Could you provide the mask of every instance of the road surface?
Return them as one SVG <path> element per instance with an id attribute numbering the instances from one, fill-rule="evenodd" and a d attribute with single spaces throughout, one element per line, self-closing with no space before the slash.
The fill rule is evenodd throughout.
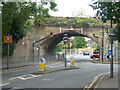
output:
<path id="1" fill-rule="evenodd" d="M 29 76 L 28 77 L 29 73 L 31 73 L 38 70 L 38 68 L 26 69 L 27 70 L 17 71 L 13 72 L 3 73 L 3 88 L 84 88 L 88 83 L 89 82 L 97 75 L 100 75 L 98 74 L 109 72 L 110 66 L 109 64 L 96 64 L 88 62 L 76 62 L 76 64 L 75 65 L 80 68 L 78 69 L 70 70 L 66 70 L 65 72 L 65 70 L 57 72 L 50 73 L 37 76 Z M 53 65 L 46 68 L 50 69 L 58 67 L 64 67 L 64 63 L 56 65 Z M 114 70 L 117 71 L 118 69 L 117 70 L 117 65 L 114 65 Z M 24 77 L 23 79 L 23 74 L 24 76 L 28 76 L 26 80 Z M 66 64 L 69 65 L 69 64 L 70 63 Z M 15 77 L 20 77 L 18 78 Z"/>

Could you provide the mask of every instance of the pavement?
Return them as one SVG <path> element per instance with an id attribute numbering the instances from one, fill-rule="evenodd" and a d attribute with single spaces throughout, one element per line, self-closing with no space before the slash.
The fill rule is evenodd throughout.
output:
<path id="1" fill-rule="evenodd" d="M 94 87 L 94 90 L 101 89 L 99 90 L 103 89 L 107 90 L 105 89 L 116 90 L 120 90 L 120 86 L 119 83 L 120 85 L 119 81 L 120 83 L 120 78 L 117 77 L 120 77 L 118 73 L 119 72 L 114 72 L 113 78 L 110 78 L 110 73 L 109 72 L 107 73 L 103 73 L 95 77 L 92 82 L 87 85 L 84 89 L 85 90 L 93 89 Z"/>
<path id="2" fill-rule="evenodd" d="M 2 72 L 3 73 L 15 71 L 19 71 L 30 68 L 39 67 L 39 64 L 33 64 L 35 65 L 31 65 L 20 67 L 15 68 L 3 69 Z M 59 64 L 63 62 L 61 61 L 56 61 L 52 62 L 48 62 L 47 61 L 46 66 L 49 66 Z"/>
<path id="3" fill-rule="evenodd" d="M 99 81 L 97 86 L 96 84 L 96 88 L 112 88 L 110 89 L 115 88 L 113 89 L 118 88 L 118 73 L 116 72 L 115 71 L 114 76 L 113 78 L 110 78 L 110 74 L 106 74 L 103 78 L 101 78 L 100 83 Z"/>

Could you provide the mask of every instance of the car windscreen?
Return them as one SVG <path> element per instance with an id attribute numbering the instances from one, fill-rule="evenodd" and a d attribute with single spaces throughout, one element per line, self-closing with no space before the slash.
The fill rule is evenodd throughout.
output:
<path id="1" fill-rule="evenodd" d="M 93 52 L 93 54 L 99 54 L 99 52 Z"/>

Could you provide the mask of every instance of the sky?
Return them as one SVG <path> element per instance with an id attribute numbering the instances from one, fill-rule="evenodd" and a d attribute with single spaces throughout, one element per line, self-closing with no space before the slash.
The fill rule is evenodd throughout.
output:
<path id="1" fill-rule="evenodd" d="M 80 11 L 82 9 L 84 11 L 85 15 L 93 17 L 94 15 L 95 17 L 96 11 L 95 11 L 88 5 L 93 2 L 91 1 L 93 0 L 55 0 L 56 4 L 57 2 L 57 7 L 55 7 L 59 10 L 57 12 L 51 11 L 50 12 L 49 11 L 50 15 L 54 16 L 63 17 L 73 17 L 73 14 L 79 13 L 77 12 Z M 87 41 L 90 40 L 90 39 L 85 37 L 86 42 Z"/>
<path id="2" fill-rule="evenodd" d="M 61 16 L 68 17 L 72 17 L 73 15 L 72 16 L 73 12 L 75 15 L 75 11 L 77 14 L 78 10 L 80 10 L 82 8 L 84 12 L 87 16 L 91 16 L 91 17 L 95 16 L 96 11 L 95 11 L 88 5 L 93 2 L 90 0 L 55 0 L 56 4 L 57 2 L 57 7 L 58 11 L 56 12 L 52 11 L 48 12 L 53 16 L 59 16 L 63 17 Z"/>

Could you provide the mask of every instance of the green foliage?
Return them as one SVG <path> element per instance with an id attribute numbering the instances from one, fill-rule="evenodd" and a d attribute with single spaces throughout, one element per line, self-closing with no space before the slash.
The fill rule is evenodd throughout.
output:
<path id="1" fill-rule="evenodd" d="M 115 31 L 115 35 L 116 33 L 115 38 L 115 39 L 119 41 L 120 43 L 120 34 L 119 36 L 120 30 L 120 13 L 119 15 L 120 9 L 120 2 L 93 2 L 92 6 L 91 4 L 90 6 L 95 10 L 97 10 L 96 16 L 97 16 L 102 19 L 103 22 L 106 22 L 108 20 L 112 20 L 114 24 L 117 24 Z"/>
<path id="2" fill-rule="evenodd" d="M 50 6 L 51 4 L 50 8 L 51 10 L 58 11 L 55 7 L 58 5 L 54 2 L 50 2 Z"/>
<path id="3" fill-rule="evenodd" d="M 27 30 L 29 30 L 33 24 L 38 25 L 41 27 L 45 26 L 47 22 L 46 23 L 44 22 L 46 18 L 49 18 L 50 16 L 48 12 L 49 10 L 49 8 L 44 8 L 42 4 L 40 4 L 37 6 L 36 2 L 2 2 L 2 42 L 4 38 L 3 37 L 4 35 L 8 35 L 8 34 L 13 36 L 13 42 L 14 43 L 10 44 L 10 55 L 12 55 L 14 51 L 15 47 L 15 44 L 26 35 Z M 2 55 L 3 57 L 7 55 L 7 45 L 8 44 L 4 43 L 2 45 Z M 55 10 L 56 4 L 54 2 L 50 3 L 51 6 L 49 7 L 53 10 Z"/>
<path id="4" fill-rule="evenodd" d="M 70 43 L 72 43 L 72 48 L 71 46 L 72 49 L 81 48 L 85 48 L 86 44 L 85 38 L 83 37 L 77 36 L 75 37 L 72 39 L 73 38 L 69 38 L 69 42 L 67 43 L 66 44 L 66 48 L 69 49 L 70 49 Z M 62 40 L 60 43 L 56 45 L 56 51 L 57 53 L 63 51 L 61 50 L 65 49 L 65 44 Z"/>
<path id="5" fill-rule="evenodd" d="M 73 47 L 71 48 L 85 48 L 86 44 L 85 38 L 83 37 L 77 36 L 71 41 L 74 42 L 75 40 L 75 43 L 73 43 Z"/>
<path id="6" fill-rule="evenodd" d="M 94 48 L 96 48 L 96 50 L 99 50 L 99 45 L 97 43 L 93 42 L 92 44 L 91 42 L 91 47 Z"/>
<path id="7" fill-rule="evenodd" d="M 118 40 L 119 43 L 120 41 L 120 23 L 115 27 L 114 31 L 115 35 L 114 40 Z"/>
<path id="8" fill-rule="evenodd" d="M 46 26 L 50 26 L 57 27 L 61 26 L 64 27 L 68 27 L 73 26 L 75 28 L 80 28 L 86 26 L 102 26 L 102 22 L 97 18 L 90 18 L 92 17 L 87 18 L 73 17 L 52 17 L 44 21 L 47 22 Z"/>
<path id="9" fill-rule="evenodd" d="M 63 49 L 63 45 L 64 45 L 63 41 L 61 42 L 60 43 L 56 45 L 56 53 L 58 53 L 62 51 Z"/>

